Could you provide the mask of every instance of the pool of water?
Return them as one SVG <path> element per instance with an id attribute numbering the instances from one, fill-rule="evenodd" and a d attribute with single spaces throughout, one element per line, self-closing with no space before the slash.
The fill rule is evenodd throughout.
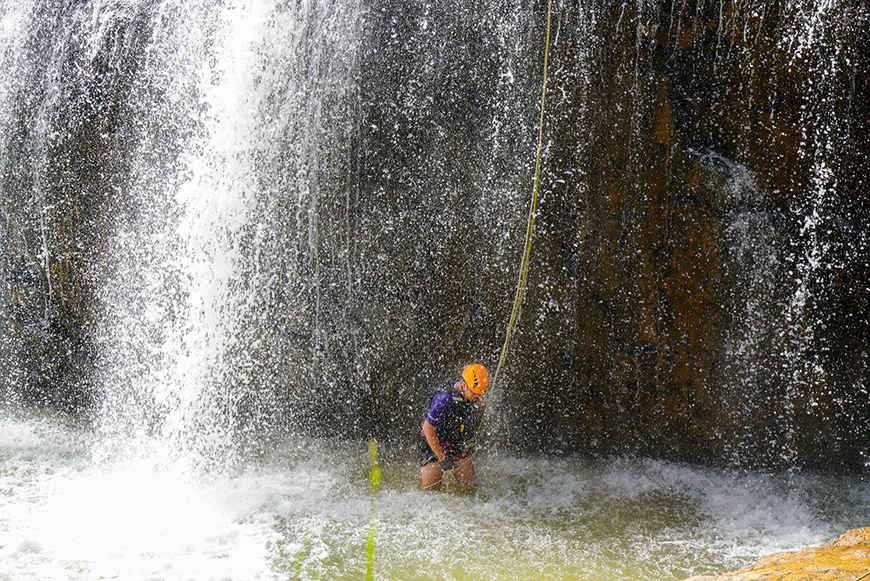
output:
<path id="1" fill-rule="evenodd" d="M 369 569 L 375 579 L 426 580 L 578 579 L 583 580 L 667 580 L 723 572 L 749 564 L 763 554 L 827 542 L 848 529 L 870 524 L 870 486 L 864 478 L 798 473 L 760 473 L 705 468 L 643 459 L 588 460 L 575 458 L 527 457 L 486 450 L 475 459 L 481 485 L 469 495 L 451 489 L 432 494 L 420 491 L 413 452 L 388 447 L 380 449 L 383 478 L 377 494 L 372 493 L 366 442 L 333 442 L 287 437 L 267 453 L 225 469 L 191 468 L 194 463 L 151 456 L 106 458 L 94 451 L 102 446 L 90 428 L 65 419 L 4 410 L 0 418 L 0 580 L 65 579 L 197 580 L 364 579 Z"/>

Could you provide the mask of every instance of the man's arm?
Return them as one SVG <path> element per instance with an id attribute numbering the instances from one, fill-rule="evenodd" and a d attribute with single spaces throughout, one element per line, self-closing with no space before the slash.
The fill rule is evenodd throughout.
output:
<path id="1" fill-rule="evenodd" d="M 437 436 L 435 427 L 431 425 L 428 421 L 424 420 L 422 427 L 422 432 L 426 439 L 431 449 L 435 454 L 439 462 L 444 461 L 447 457 L 440 444 L 440 442 Z"/>

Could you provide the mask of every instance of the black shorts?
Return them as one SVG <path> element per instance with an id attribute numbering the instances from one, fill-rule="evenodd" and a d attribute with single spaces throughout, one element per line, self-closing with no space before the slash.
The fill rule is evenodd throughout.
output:
<path id="1" fill-rule="evenodd" d="M 425 437 L 420 433 L 418 436 L 418 447 L 421 467 L 433 462 L 438 462 L 437 456 L 431 448 Z M 442 448 L 446 454 L 455 460 L 466 457 L 469 452 L 468 446 L 464 443 L 441 442 Z"/>

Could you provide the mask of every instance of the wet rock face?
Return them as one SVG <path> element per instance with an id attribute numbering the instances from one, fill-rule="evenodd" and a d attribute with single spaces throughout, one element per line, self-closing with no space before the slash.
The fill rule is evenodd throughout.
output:
<path id="1" fill-rule="evenodd" d="M 637 454 L 705 462 L 862 467 L 870 430 L 870 321 L 870 164 L 868 8 L 858 0 L 822 4 L 803 1 L 720 2 L 554 3 L 537 227 L 522 314 L 494 395 L 495 436 L 525 449 L 596 454 Z M 232 385 L 259 386 L 235 400 L 279 416 L 310 404 L 320 434 L 406 436 L 419 422 L 418 396 L 472 358 L 493 368 L 503 343 L 517 276 L 534 165 L 546 6 L 494 1 L 464 8 L 380 0 L 359 14 L 360 39 L 351 76 L 357 85 L 330 93 L 315 127 L 275 116 L 256 128 L 264 135 L 284 135 L 254 153 L 255 219 L 233 240 L 244 262 L 234 288 L 269 281 L 252 291 L 257 308 L 233 322 L 240 331 L 222 376 Z M 177 121 L 161 78 L 146 79 L 152 2 L 119 20 L 91 53 L 69 45 L 67 56 L 20 81 L 7 116 L 2 191 L 2 368 L 5 392 L 62 407 L 86 408 L 94 398 L 95 336 L 106 314 L 105 282 L 114 275 L 106 258 L 119 222 L 132 229 L 155 201 L 130 195 L 131 174 L 147 183 L 146 194 L 172 193 L 189 177 L 182 156 L 190 136 L 204 130 L 208 106 L 195 104 Z M 49 50 L 58 20 L 46 19 L 21 59 L 37 62 Z M 327 136 L 294 167 L 298 133 Z M 282 108 L 278 89 L 247 110 Z M 155 167 L 135 167 L 138 146 L 162 143 L 142 153 Z"/>
<path id="2" fill-rule="evenodd" d="M 855 322 L 852 310 L 867 300 L 867 235 L 857 224 L 868 216 L 868 173 L 855 153 L 867 150 L 867 106 L 854 100 L 867 83 L 857 78 L 868 65 L 866 43 L 859 31 L 868 14 L 856 3 L 844 3 L 826 17 L 839 24 L 812 42 L 792 8 L 781 3 L 755 7 L 690 2 L 639 8 L 595 6 L 594 22 L 582 11 L 562 21 L 550 82 L 548 189 L 542 201 L 522 337 L 514 349 L 512 370 L 517 386 L 544 385 L 549 397 L 542 403 L 510 387 L 522 425 L 539 425 L 552 445 L 601 453 L 632 452 L 706 461 L 728 459 L 753 463 L 860 464 L 867 404 L 867 369 L 863 351 L 843 330 L 867 339 L 868 325 Z"/>
<path id="3" fill-rule="evenodd" d="M 734 572 L 718 576 L 696 576 L 685 581 L 856 581 L 868 577 L 868 558 L 870 558 L 870 529 L 862 528 L 848 531 L 839 538 L 821 547 L 811 547 L 792 552 L 782 552 L 763 557 L 754 564 Z"/>
<path id="4" fill-rule="evenodd" d="M 124 141 L 120 128 L 133 112 L 128 103 L 147 31 L 142 15 L 134 10 L 103 38 L 104 45 L 91 57 L 87 43 L 89 21 L 80 19 L 71 6 L 64 9 L 50 2 L 36 5 L 31 19 L 19 23 L 28 30 L 21 45 L 7 55 L 4 85 L 7 109 L 0 118 L 4 132 L 0 154 L 0 200 L 0 373 L 0 393 L 5 399 L 75 413 L 87 413 L 94 404 L 95 326 L 102 312 L 98 297 L 103 274 L 98 267 L 123 206 L 128 205 L 122 194 L 129 170 L 128 157 L 133 140 Z"/>

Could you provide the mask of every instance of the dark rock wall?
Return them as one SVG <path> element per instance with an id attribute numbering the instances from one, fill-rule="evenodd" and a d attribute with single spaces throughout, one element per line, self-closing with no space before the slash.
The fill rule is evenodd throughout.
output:
<path id="1" fill-rule="evenodd" d="M 866 8 L 852 1 L 826 8 L 810 3 L 665 2 L 647 3 L 554 2 L 542 189 L 528 290 L 502 384 L 497 388 L 504 429 L 500 436 L 531 449 L 644 454 L 702 461 L 860 466 L 865 443 L 867 351 L 859 346 L 866 338 L 867 252 L 868 168 L 861 161 L 867 147 L 866 81 L 860 77 L 867 68 Z M 473 256 L 435 264 L 427 276 L 448 276 L 458 284 L 458 294 L 450 297 L 443 282 L 432 285 L 444 294 L 432 322 L 464 317 L 465 325 L 431 335 L 431 353 L 457 365 L 472 354 L 494 364 L 508 315 L 516 266 L 520 259 L 523 204 L 508 200 L 518 219 L 512 225 L 491 221 L 494 235 L 509 227 L 515 262 L 481 246 Z M 512 108 L 529 137 L 514 142 L 514 167 L 489 166 L 461 145 L 446 148 L 448 157 L 473 174 L 447 168 L 427 178 L 466 184 L 477 174 L 508 176 L 529 200 L 537 118 L 529 102 Z M 489 51 L 498 72 L 519 61 L 528 102 L 539 99 L 542 46 L 531 44 L 516 53 Z M 472 82 L 462 80 L 461 87 L 496 94 L 499 76 L 477 57 Z M 546 5 L 529 6 L 523 35 L 543 40 Z M 503 119 L 487 99 L 470 99 L 463 110 L 480 115 L 481 106 L 498 127 Z M 390 151 L 370 159 L 371 166 L 395 164 L 420 175 Z M 497 159 L 499 142 L 479 135 L 473 140 Z M 433 123 L 427 119 L 409 132 L 427 141 Z M 490 40 L 495 32 L 467 24 L 466 34 Z M 394 194 L 404 188 L 375 178 L 372 187 Z M 377 142 L 403 143 L 396 135 L 381 135 Z M 405 291 L 428 293 L 425 285 L 410 284 Z M 453 225 L 469 218 L 457 211 Z M 428 337 L 423 324 L 414 337 Z M 429 80 L 445 83 L 448 73 Z M 410 231 L 401 238 L 420 239 Z"/>
<path id="2" fill-rule="evenodd" d="M 547 159 L 548 190 L 543 199 L 523 336 L 514 349 L 513 381 L 542 387 L 521 396 L 516 415 L 525 426 L 542 422 L 547 446 L 601 452 L 631 452 L 706 461 L 726 459 L 817 464 L 859 463 L 865 440 L 867 351 L 858 346 L 867 336 L 866 313 L 868 169 L 860 160 L 866 153 L 867 110 L 859 97 L 868 88 L 860 73 L 867 68 L 866 8 L 847 2 L 816 14 L 810 3 L 664 2 L 573 7 L 557 16 L 561 36 L 554 48 L 547 130 L 553 142 Z"/>
<path id="3" fill-rule="evenodd" d="M 642 455 L 707 462 L 861 467 L 867 447 L 868 320 L 870 191 L 868 88 L 870 11 L 858 0 L 824 3 L 806 0 L 609 2 L 554 0 L 539 208 L 523 310 L 499 382 L 489 438 L 505 445 L 544 451 Z M 325 434 L 407 437 L 418 421 L 421 393 L 472 358 L 495 369 L 513 299 L 534 172 L 547 4 L 540 2 L 464 2 L 457 6 L 384 0 L 361 5 L 355 56 L 345 46 L 334 64 L 288 65 L 287 75 L 316 75 L 335 68 L 354 81 L 350 87 L 314 87 L 316 120 L 279 119 L 283 98 L 278 84 L 258 106 L 264 134 L 278 135 L 253 162 L 260 188 L 253 224 L 234 240 L 248 261 L 235 286 L 253 294 L 255 308 L 239 315 L 237 340 L 219 377 L 239 393 L 224 402 L 242 423 L 303 425 Z M 3 372 L 7 397 L 85 410 L 95 396 L 96 331 L 107 309 L 100 293 L 113 274 L 106 257 L 117 223 L 135 224 L 139 203 L 127 187 L 143 161 L 141 142 L 165 141 L 150 171 L 154 192 L 175 188 L 185 177 L 179 161 L 186 135 L 203 130 L 194 120 L 174 123 L 158 78 L 147 80 L 150 31 L 173 16 L 150 2 L 120 18 L 93 57 L 76 48 L 75 7 L 49 1 L 17 63 L 45 63 L 19 79 L 3 120 Z M 295 158 L 300 133 L 323 136 L 305 158 Z M 264 62 L 262 83 L 282 79 L 282 61 Z M 297 191 L 300 171 L 312 177 L 306 192 Z"/>
<path id="4" fill-rule="evenodd" d="M 95 362 L 93 332 L 102 311 L 97 301 L 99 279 L 93 275 L 123 201 L 123 186 L 129 173 L 127 158 L 131 146 L 120 133 L 138 63 L 148 32 L 141 14 L 132 13 L 105 36 L 105 44 L 91 60 L 84 39 L 87 26 L 65 2 L 46 2 L 28 19 L 17 24 L 28 28 L 21 46 L 11 46 L 5 55 L 6 108 L 4 112 L 0 187 L 3 215 L 0 263 L 3 285 L 0 343 L 3 354 L 3 390 L 8 398 L 78 413 L 87 411 L 93 404 L 92 368 Z"/>

